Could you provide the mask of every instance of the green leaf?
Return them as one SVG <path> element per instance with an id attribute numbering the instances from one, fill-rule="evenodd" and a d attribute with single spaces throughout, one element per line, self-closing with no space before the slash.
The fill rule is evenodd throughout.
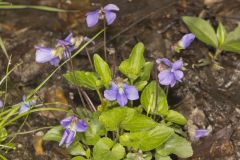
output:
<path id="1" fill-rule="evenodd" d="M 235 28 L 234 31 L 233 31 L 229 33 L 228 34 L 226 39 L 222 46 L 222 48 L 223 50 L 233 52 L 240 53 L 240 25 L 237 25 L 239 26 Z"/>
<path id="2" fill-rule="evenodd" d="M 67 147 L 67 149 L 69 153 L 70 154 L 75 156 L 78 155 L 84 155 L 85 157 L 86 153 L 85 150 L 83 148 L 82 144 L 80 142 L 76 141 L 70 145 L 68 149 Z"/>
<path id="3" fill-rule="evenodd" d="M 99 89 L 101 85 L 101 83 L 98 78 L 96 74 L 93 72 L 76 71 L 72 71 L 74 72 L 71 72 L 64 74 L 64 76 L 68 81 L 74 85 L 81 87 L 85 87 L 89 89 L 94 90 Z"/>
<path id="4" fill-rule="evenodd" d="M 112 79 L 111 76 L 111 71 L 108 64 L 97 54 L 94 54 L 93 58 L 94 62 L 94 66 L 96 71 L 100 77 L 102 82 L 103 82 L 103 85 L 107 88 L 108 88 Z"/>
<path id="5" fill-rule="evenodd" d="M 111 139 L 107 138 L 101 138 L 96 144 L 93 149 L 93 154 L 94 160 L 118 160 L 122 159 L 125 155 L 125 151 L 124 147 L 120 144 L 118 143 L 114 144 L 114 143 Z"/>
<path id="6" fill-rule="evenodd" d="M 62 137 L 63 130 L 64 130 L 62 126 L 58 126 L 54 127 L 48 131 L 46 131 L 48 132 L 44 135 L 43 140 L 50 141 L 55 141 L 60 142 Z"/>
<path id="7" fill-rule="evenodd" d="M 227 36 L 227 32 L 222 23 L 219 21 L 218 27 L 217 30 L 217 35 L 219 46 L 220 47 L 221 47 L 225 40 Z"/>
<path id="8" fill-rule="evenodd" d="M 137 112 L 133 112 L 135 113 L 131 116 L 130 117 L 128 113 L 126 116 L 126 117 L 121 124 L 121 128 L 122 128 L 129 131 L 134 132 L 138 131 L 147 130 L 151 129 L 157 126 L 157 124 L 154 120 L 149 117 L 146 116 L 142 114 L 138 114 Z"/>
<path id="9" fill-rule="evenodd" d="M 123 160 L 152 160 L 152 156 L 151 152 L 147 152 L 146 154 L 132 153 L 128 153 L 125 159 Z"/>
<path id="10" fill-rule="evenodd" d="M 0 131 L 0 142 L 4 141 L 8 136 L 7 130 L 5 128 L 1 128 Z"/>
<path id="11" fill-rule="evenodd" d="M 143 54 L 144 50 L 144 46 L 143 43 L 139 42 L 134 47 L 128 59 L 127 59 L 123 61 L 122 62 L 119 67 L 119 70 L 130 79 L 133 81 L 133 80 L 137 79 L 140 75 L 142 69 L 145 63 L 145 62 Z"/>
<path id="12" fill-rule="evenodd" d="M 112 131 L 117 130 L 120 126 L 121 123 L 124 119 L 126 114 L 126 112 L 125 108 L 121 107 L 117 107 L 119 108 L 115 108 L 102 113 L 99 118 L 99 120 L 105 127 L 107 131 Z"/>
<path id="13" fill-rule="evenodd" d="M 156 122 L 149 117 L 146 116 L 138 113 L 137 114 L 136 110 L 126 107 L 117 107 L 119 108 L 115 108 L 102 113 L 99 119 L 100 121 L 105 127 L 107 131 L 113 131 L 119 129 L 117 128 L 121 128 L 130 131 L 135 131 L 148 130 L 156 126 L 157 124 Z"/>
<path id="14" fill-rule="evenodd" d="M 163 125 L 159 125 L 154 128 L 150 130 L 146 131 L 136 132 L 125 133 L 122 135 L 121 135 L 119 139 L 121 144 L 128 147 L 132 147 L 136 149 L 140 149 L 144 151 L 149 151 L 158 147 L 162 144 L 167 141 L 170 136 L 174 133 L 173 129 L 170 128 Z"/>
<path id="15" fill-rule="evenodd" d="M 74 157 L 70 160 L 86 160 L 84 157 L 80 156 L 75 156 L 77 157 Z"/>
<path id="16" fill-rule="evenodd" d="M 142 91 L 147 84 L 149 82 L 145 81 L 139 81 L 135 83 L 134 82 L 134 87 L 135 85 L 138 91 Z"/>
<path id="17" fill-rule="evenodd" d="M 156 155 L 161 156 L 167 156 L 171 154 L 174 154 L 181 158 L 187 158 L 192 156 L 193 155 L 193 151 L 191 145 L 192 144 L 185 139 L 186 138 L 181 137 L 176 134 L 173 134 L 171 138 L 165 143 L 156 150 Z"/>
<path id="18" fill-rule="evenodd" d="M 182 125 L 185 125 L 187 122 L 186 118 L 181 114 L 178 112 L 173 110 L 169 110 L 168 114 L 167 115 L 166 119 L 171 122 Z"/>
<path id="19" fill-rule="evenodd" d="M 146 62 L 143 67 L 143 70 L 140 76 L 141 81 L 148 81 L 150 77 L 152 68 L 153 68 L 153 63 L 151 62 Z"/>
<path id="20" fill-rule="evenodd" d="M 211 24 L 207 21 L 201 18 L 195 17 L 191 17 L 185 16 L 182 18 L 184 22 L 192 33 L 201 41 L 213 47 L 218 48 L 218 41 L 217 36 Z"/>
<path id="21" fill-rule="evenodd" d="M 85 144 L 90 145 L 95 145 L 97 142 L 106 132 L 103 125 L 100 123 L 97 116 L 95 116 L 88 124 L 89 126 L 86 132 L 84 132 L 84 138 L 83 140 Z"/>
<path id="22" fill-rule="evenodd" d="M 147 113 L 155 114 L 166 115 L 168 111 L 168 107 L 167 98 L 164 92 L 156 81 L 152 81 L 151 83 L 146 86 L 141 95 L 141 100 L 140 98 L 141 104 Z M 155 112 L 156 101 L 158 102 L 157 103 L 156 114 Z M 158 88 L 158 94 L 157 94 L 156 87 Z M 158 95 L 157 101 L 155 96 L 157 96 Z"/>

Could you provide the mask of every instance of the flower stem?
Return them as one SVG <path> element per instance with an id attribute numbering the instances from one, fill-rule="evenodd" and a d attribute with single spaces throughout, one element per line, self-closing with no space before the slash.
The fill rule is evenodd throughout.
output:
<path id="1" fill-rule="evenodd" d="M 101 102 L 102 105 L 103 103 L 103 98 L 98 88 L 96 91 L 98 95 Z"/>
<path id="2" fill-rule="evenodd" d="M 87 47 L 85 48 L 86 52 L 86 53 L 88 57 L 88 59 L 90 63 L 92 69 L 94 69 L 94 66 L 90 55 L 88 51 Z"/>
<path id="3" fill-rule="evenodd" d="M 106 23 L 105 19 L 103 20 L 104 26 L 104 53 L 105 61 L 107 61 L 107 54 L 106 41 Z"/>
<path id="4" fill-rule="evenodd" d="M 216 51 L 214 55 L 213 60 L 215 61 L 221 53 L 223 51 L 219 49 L 216 49 Z"/>

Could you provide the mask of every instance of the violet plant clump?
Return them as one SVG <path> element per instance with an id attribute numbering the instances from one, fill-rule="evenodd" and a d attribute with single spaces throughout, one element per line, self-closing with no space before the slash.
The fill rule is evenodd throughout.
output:
<path id="1" fill-rule="evenodd" d="M 86 14 L 86 18 L 87 26 L 89 27 L 93 27 L 97 24 L 99 20 L 104 20 L 105 18 L 107 25 L 111 25 L 115 20 L 117 16 L 116 11 L 119 11 L 119 9 L 117 5 L 113 4 L 108 4 L 102 8 L 96 10 L 91 12 L 89 12 Z"/>
<path id="2" fill-rule="evenodd" d="M 158 79 L 160 84 L 162 85 L 174 87 L 177 82 L 181 82 L 181 78 L 182 79 L 184 75 L 181 69 L 183 66 L 183 62 L 182 60 L 178 60 L 173 63 L 169 60 L 166 58 L 161 58 L 156 60 L 157 64 L 161 65 L 162 63 L 168 67 L 170 68 L 163 70 L 162 69 L 158 75 Z"/>
<path id="3" fill-rule="evenodd" d="M 181 70 L 183 63 L 182 59 L 172 62 L 166 58 L 156 59 L 160 69 L 157 79 L 151 79 L 151 74 L 154 64 L 153 62 L 146 61 L 144 57 L 144 47 L 143 43 L 139 42 L 133 48 L 128 58 L 120 62 L 120 66 L 116 66 L 119 72 L 116 76 L 112 74 L 111 68 L 105 58 L 105 61 L 97 52 L 93 56 L 93 70 L 90 71 L 82 69 L 70 71 L 63 75 L 66 80 L 73 85 L 80 88 L 79 92 L 85 89 L 96 93 L 97 97 L 90 98 L 86 92 L 81 92 L 84 93 L 82 106 L 86 100 L 85 108 L 80 105 L 68 112 L 72 115 L 61 121 L 61 126 L 52 127 L 44 136 L 44 140 L 51 140 L 58 141 L 60 146 L 66 144 L 67 151 L 74 156 L 77 156 L 72 158 L 102 160 L 116 160 L 127 159 L 131 157 L 143 159 L 148 156 L 151 159 L 157 159 L 166 158 L 171 159 L 169 155 L 174 154 L 181 158 L 189 158 L 193 153 L 191 143 L 184 137 L 178 134 L 184 132 L 183 127 L 187 122 L 186 118 L 180 113 L 169 108 L 167 99 L 167 95 L 159 84 L 173 87 L 177 82 L 181 82 L 184 75 Z M 112 24 L 116 18 L 116 11 L 120 10 L 115 4 L 109 4 L 104 7 L 95 11 L 86 13 L 86 20 L 88 27 L 94 27 L 99 21 L 104 19 L 108 25 Z M 57 47 L 63 48 L 68 54 L 72 52 L 73 42 L 67 38 L 64 40 L 59 40 Z M 179 44 L 182 48 L 187 48 L 191 43 L 189 37 L 185 36 Z M 159 66 L 164 64 L 164 68 Z"/>
<path id="4" fill-rule="evenodd" d="M 156 80 L 149 80 L 153 66 L 153 62 L 146 62 L 143 55 L 145 46 L 141 43 L 137 43 L 134 47 L 128 59 L 122 61 L 118 67 L 122 75 L 121 78 L 112 76 L 110 67 L 107 62 L 102 59 L 100 55 L 94 54 L 93 59 L 94 67 L 94 71 L 88 71 L 82 70 L 67 72 L 64 76 L 70 83 L 78 87 L 84 88 L 89 90 L 96 91 L 99 98 L 99 104 L 91 106 L 90 104 L 95 104 L 90 100 L 87 110 L 81 106 L 77 108 L 78 112 L 73 112 L 86 121 L 82 121 L 77 118 L 75 119 L 71 116 L 61 121 L 61 126 L 54 127 L 45 134 L 44 140 L 56 140 L 54 134 L 60 135 L 62 139 L 57 139 L 60 145 L 66 143 L 69 153 L 76 155 L 73 151 L 77 147 L 81 148 L 85 146 L 86 150 L 78 153 L 81 158 L 101 160 L 119 160 L 129 157 L 130 155 L 137 156 L 138 154 L 137 150 L 143 150 L 142 158 L 148 155 L 152 158 L 165 157 L 174 154 L 182 158 L 186 158 L 191 156 L 193 152 L 190 143 L 183 137 L 174 132 L 174 127 L 179 126 L 180 131 L 182 125 L 186 125 L 187 121 L 183 115 L 169 108 L 167 100 L 167 96 Z M 164 64 L 169 68 L 165 70 L 167 76 L 161 76 L 168 80 L 161 80 L 166 85 L 174 86 L 177 81 L 181 81 L 183 74 L 180 70 L 183 65 L 182 59 L 172 63 L 167 58 L 163 58 L 156 61 Z M 181 145 L 180 146 L 168 151 L 167 143 L 173 143 L 171 146 Z M 91 107 L 96 107 L 95 111 L 91 112 Z M 136 152 L 127 148 L 135 148 Z M 161 154 L 167 150 L 167 155 Z M 101 147 L 106 144 L 109 147 Z M 177 154 L 184 151 L 184 154 Z M 130 99 L 131 103 L 127 103 Z M 133 99 L 136 103 L 132 103 Z"/>

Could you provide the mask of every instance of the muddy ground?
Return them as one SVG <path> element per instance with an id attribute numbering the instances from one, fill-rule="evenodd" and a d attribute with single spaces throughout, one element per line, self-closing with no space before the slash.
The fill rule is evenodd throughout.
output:
<path id="1" fill-rule="evenodd" d="M 12 65 L 23 62 L 14 72 L 10 77 L 8 93 L 7 99 L 9 104 L 21 101 L 21 96 L 37 86 L 55 68 L 47 64 L 38 64 L 34 62 L 35 56 L 34 45 L 39 45 L 52 46 L 56 41 L 56 39 L 62 38 L 72 31 L 76 34 L 81 34 L 91 36 L 102 28 L 101 25 L 93 29 L 89 29 L 86 27 L 84 14 L 90 9 L 96 8 L 92 3 L 104 4 L 109 2 L 117 4 L 120 8 L 120 12 L 116 23 L 108 28 L 107 39 L 108 39 L 107 46 L 117 53 L 118 59 L 117 64 L 122 59 L 128 56 L 134 44 L 140 40 L 144 43 L 146 48 L 145 55 L 148 59 L 153 61 L 157 58 L 162 57 L 167 57 L 173 59 L 183 58 L 185 65 L 185 76 L 183 81 L 169 91 L 169 100 L 170 106 L 181 112 L 189 119 L 186 128 L 190 139 L 193 139 L 193 131 L 197 128 L 207 128 L 211 130 L 210 136 L 193 142 L 194 154 L 191 160 L 240 160 L 240 55 L 232 53 L 223 53 L 219 59 L 219 63 L 224 69 L 217 71 L 213 70 L 211 66 L 197 67 L 198 61 L 207 57 L 207 53 L 213 49 L 196 40 L 189 49 L 183 51 L 179 54 L 175 54 L 170 50 L 171 46 L 179 40 L 183 34 L 188 32 L 181 19 L 182 15 L 200 16 L 209 19 L 216 27 L 218 18 L 221 20 L 228 30 L 234 29 L 240 19 L 240 0 L 205 0 L 205 5 L 203 0 L 110 0 L 93 1 L 85 0 L 72 0 L 68 1 L 62 0 L 12 0 L 13 4 L 28 4 L 45 5 L 70 9 L 80 9 L 82 12 L 72 13 L 51 13 L 42 11 L 30 10 L 0 10 L 0 33 L 5 42 L 7 50 L 12 57 Z M 37 144 L 41 144 L 41 136 L 46 130 L 16 137 L 16 150 L 5 154 L 10 160 L 55 160 L 70 159 L 66 152 L 55 143 L 47 142 L 43 142 L 43 148 Z M 45 102 L 57 100 L 77 106 L 81 106 L 76 89 L 68 84 L 61 75 L 71 68 L 67 64 L 38 92 L 38 96 Z M 65 116 L 61 113 L 53 113 L 45 112 L 40 114 L 32 114 L 29 118 L 22 131 L 28 131 L 41 127 L 59 124 L 58 120 Z M 87 59 L 86 53 L 83 53 L 73 60 L 73 65 L 75 69 L 91 69 Z M 92 55 L 94 52 L 103 53 L 103 36 L 96 39 L 97 45 L 87 48 Z M 0 70 L 1 76 L 4 74 L 7 61 L 2 53 L 0 56 Z M 11 131 L 15 132 L 23 121 L 17 121 L 17 124 L 7 129 Z M 88 92 L 90 96 L 94 99 L 94 93 Z M 97 105 L 99 100 L 94 100 Z M 110 54 L 109 59 L 113 59 Z"/>

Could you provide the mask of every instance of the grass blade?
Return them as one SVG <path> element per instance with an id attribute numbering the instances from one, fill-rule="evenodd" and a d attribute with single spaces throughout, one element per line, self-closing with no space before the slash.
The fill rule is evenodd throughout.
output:
<path id="1" fill-rule="evenodd" d="M 81 10 L 68 10 L 56 8 L 47 6 L 35 5 L 11 5 L 7 4 L 5 5 L 1 5 L 1 2 L 0 4 L 0 9 L 33 9 L 45 11 L 54 12 L 78 12 Z"/>
<path id="2" fill-rule="evenodd" d="M 0 38 L 0 46 L 3 51 L 3 52 L 9 61 L 9 57 L 6 49 L 3 41 L 1 37 Z"/>

